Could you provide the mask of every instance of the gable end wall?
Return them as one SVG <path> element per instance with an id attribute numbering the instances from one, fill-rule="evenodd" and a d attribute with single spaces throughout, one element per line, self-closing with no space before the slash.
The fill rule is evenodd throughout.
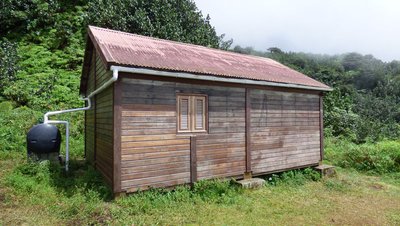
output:
<path id="1" fill-rule="evenodd" d="M 114 86 L 111 85 L 107 88 L 92 98 L 92 109 L 85 111 L 85 143 L 86 157 L 87 161 L 92 163 L 95 167 L 104 177 L 107 183 L 111 186 L 113 185 L 113 119 L 114 121 L 113 112 L 113 106 Z M 106 68 L 98 54 L 93 49 L 92 57 L 90 65 L 86 95 L 88 95 L 102 85 L 112 77 L 112 72 L 106 70 Z"/>

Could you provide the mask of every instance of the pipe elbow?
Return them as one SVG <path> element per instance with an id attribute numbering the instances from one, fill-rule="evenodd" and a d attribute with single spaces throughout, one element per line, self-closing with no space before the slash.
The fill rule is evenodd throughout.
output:
<path id="1" fill-rule="evenodd" d="M 113 75 L 112 80 L 114 81 L 118 80 L 119 70 L 117 67 L 113 66 L 112 65 L 110 69 L 113 71 Z"/>

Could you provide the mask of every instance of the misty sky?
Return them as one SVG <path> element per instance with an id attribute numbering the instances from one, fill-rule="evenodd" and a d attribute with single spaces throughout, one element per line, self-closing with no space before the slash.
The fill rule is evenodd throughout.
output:
<path id="1" fill-rule="evenodd" d="M 234 42 L 232 47 L 236 45 L 251 46 L 258 50 L 265 50 L 270 47 L 278 47 L 285 51 L 335 54 L 351 52 L 358 52 L 364 54 L 370 54 L 385 61 L 400 60 L 400 1 L 394 0 L 263 0 L 195 0 L 197 6 L 205 17 L 208 13 L 211 18 L 211 23 L 216 29 L 218 34 L 225 33 L 227 38 L 233 38 Z"/>

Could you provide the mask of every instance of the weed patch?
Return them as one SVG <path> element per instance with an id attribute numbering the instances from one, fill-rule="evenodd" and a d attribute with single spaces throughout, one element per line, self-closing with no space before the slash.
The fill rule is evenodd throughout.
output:
<path id="1" fill-rule="evenodd" d="M 191 205 L 200 204 L 213 204 L 232 205 L 238 203 L 240 196 L 243 192 L 243 190 L 231 181 L 225 180 L 202 180 L 194 184 L 193 188 L 186 186 L 177 186 L 174 190 L 158 189 L 153 189 L 146 191 L 141 191 L 135 194 L 130 195 L 125 198 L 117 200 L 116 203 L 122 207 L 128 209 L 130 214 L 139 214 L 148 213 L 155 209 L 173 208 L 182 204 L 187 204 Z"/>
<path id="2" fill-rule="evenodd" d="M 343 180 L 329 179 L 324 181 L 324 186 L 329 190 L 334 191 L 345 192 L 350 190 L 350 184 Z"/>
<path id="3" fill-rule="evenodd" d="M 315 170 L 311 168 L 305 168 L 307 169 L 293 170 L 289 171 L 270 175 L 265 178 L 267 183 L 266 184 L 270 186 L 284 185 L 295 186 L 303 185 L 307 182 L 310 181 L 318 181 L 322 178 L 321 177 L 320 173 Z"/>
<path id="4" fill-rule="evenodd" d="M 5 185 L 12 188 L 14 194 L 20 197 L 24 197 L 24 204 L 28 206 L 41 206 L 50 214 L 55 214 L 59 219 L 63 219 L 67 221 L 74 221 L 70 224 L 91 224 L 99 221 L 97 218 L 103 218 L 103 202 L 111 199 L 111 193 L 109 188 L 104 184 L 100 175 L 90 166 L 72 162 L 71 167 L 72 174 L 67 174 L 61 169 L 59 165 L 53 165 L 48 161 L 44 161 L 39 164 L 30 162 L 18 165 L 13 171 L 6 175 L 5 180 Z"/>
<path id="5" fill-rule="evenodd" d="M 336 165 L 345 168 L 353 168 L 360 171 L 379 174 L 394 173 L 400 172 L 400 141 L 383 141 L 376 143 L 368 143 L 357 145 L 348 141 L 334 138 L 328 138 L 326 144 L 326 160 Z"/>

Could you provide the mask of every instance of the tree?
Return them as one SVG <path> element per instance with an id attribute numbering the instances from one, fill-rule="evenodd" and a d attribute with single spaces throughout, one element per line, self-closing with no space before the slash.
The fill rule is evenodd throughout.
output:
<path id="1" fill-rule="evenodd" d="M 17 46 L 16 44 L 11 42 L 6 39 L 5 38 L 2 42 L 0 39 L 0 96 L 2 95 L 4 88 L 5 87 L 11 82 L 15 80 L 18 67 L 17 65 L 18 61 Z"/>
<path id="2" fill-rule="evenodd" d="M 25 33 L 29 31 L 34 31 L 39 28 L 45 27 L 54 21 L 54 15 L 60 8 L 57 0 L 2 0 L 0 3 L 0 35 L 4 36 L 11 33 L 17 34 L 21 33 Z"/>
<path id="3" fill-rule="evenodd" d="M 216 48 L 221 47 L 227 49 L 231 45 L 231 41 L 223 42 L 223 36 L 217 36 L 215 29 L 210 25 L 210 18 L 208 15 L 204 18 L 202 14 L 197 8 L 194 2 L 189 0 L 94 0 L 90 0 L 87 18 L 87 24 L 99 26 L 148 36 L 206 46 Z"/>
<path id="4" fill-rule="evenodd" d="M 267 49 L 270 53 L 281 54 L 284 52 L 279 48 L 277 47 L 271 47 Z"/>

